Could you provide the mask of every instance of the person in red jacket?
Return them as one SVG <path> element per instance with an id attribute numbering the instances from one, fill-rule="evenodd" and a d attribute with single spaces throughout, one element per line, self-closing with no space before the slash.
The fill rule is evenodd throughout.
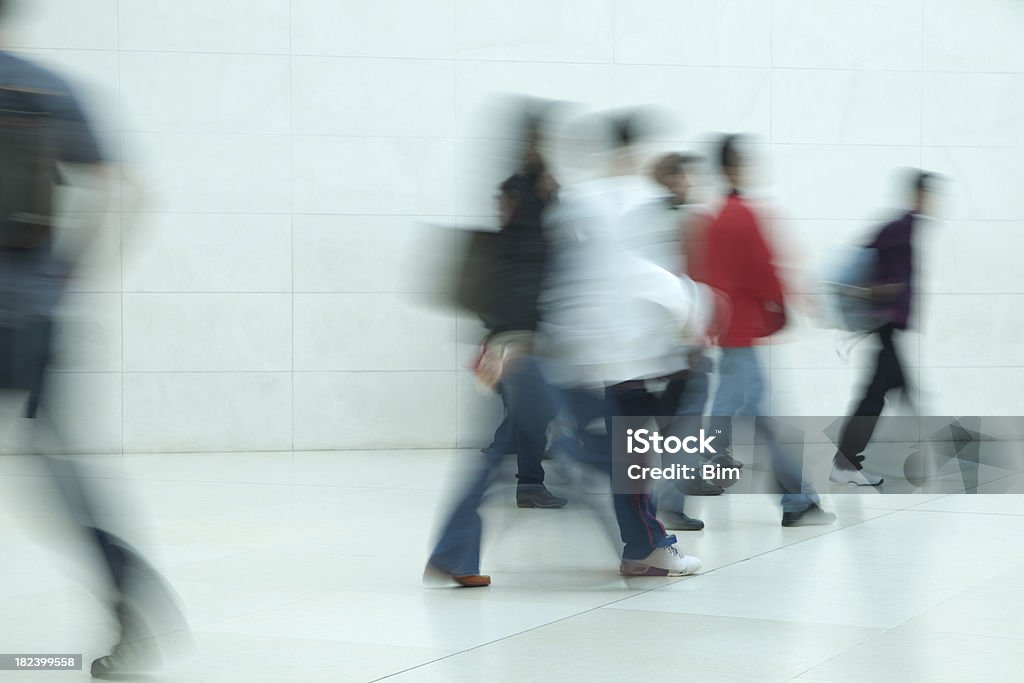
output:
<path id="1" fill-rule="evenodd" d="M 745 166 L 738 136 L 728 135 L 720 142 L 719 159 L 722 173 L 731 188 L 720 211 L 706 226 L 702 239 L 703 261 L 690 269 L 728 301 L 728 309 L 718 329 L 718 344 L 721 353 L 718 368 L 718 388 L 713 401 L 712 414 L 721 418 L 752 417 L 765 415 L 765 381 L 756 346 L 759 340 L 781 329 L 785 323 L 783 287 L 777 275 L 770 248 L 764 237 L 757 217 L 741 195 Z M 775 475 L 783 490 L 783 526 L 833 523 L 836 516 L 821 510 L 818 495 L 802 475 L 802 459 L 783 453 L 762 421 Z M 722 430 L 721 444 L 727 447 L 717 460 L 721 466 L 736 466 L 729 449 L 729 425 L 719 420 Z"/>

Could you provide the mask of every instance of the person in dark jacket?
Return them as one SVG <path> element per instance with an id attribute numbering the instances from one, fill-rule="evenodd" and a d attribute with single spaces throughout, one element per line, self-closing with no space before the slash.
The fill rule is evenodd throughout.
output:
<path id="1" fill-rule="evenodd" d="M 876 251 L 876 285 L 870 288 L 871 297 L 879 303 L 885 322 L 871 333 L 879 341 L 879 350 L 871 377 L 853 414 L 847 421 L 842 431 L 830 478 L 833 483 L 875 486 L 883 483 L 882 477 L 865 472 L 862 464 L 865 458 L 863 452 L 872 436 L 889 390 L 906 390 L 907 383 L 896 340 L 900 331 L 907 329 L 911 316 L 914 299 L 914 242 L 916 230 L 922 216 L 926 215 L 935 178 L 933 174 L 915 170 L 910 181 L 911 206 L 895 220 L 883 226 L 874 239 L 867 247 Z"/>
<path id="2" fill-rule="evenodd" d="M 81 227 L 82 234 L 68 236 L 73 248 L 58 248 L 54 207 L 49 201 L 58 184 L 72 186 L 90 196 L 100 210 L 85 213 L 94 218 L 101 217 L 116 173 L 91 121 L 71 85 L 57 73 L 6 50 L 0 49 L 0 276 L 0 389 L 27 392 L 25 416 L 30 422 L 30 451 L 37 457 L 58 495 L 55 513 L 74 524 L 98 563 L 103 599 L 118 627 L 118 640 L 109 653 L 94 660 L 89 670 L 96 679 L 150 672 L 168 657 L 167 646 L 188 641 L 187 626 L 176 594 L 141 552 L 111 530 L 125 512 L 112 510 L 110 492 L 103 489 L 101 478 L 88 473 L 87 463 L 73 455 L 75 448 L 60 441 L 59 419 L 49 382 L 59 305 L 97 228 L 91 220 Z M 1 24 L 9 2 L 0 0 Z"/>
<path id="3" fill-rule="evenodd" d="M 487 345 L 529 352 L 540 317 L 538 304 L 547 264 L 549 247 L 543 231 L 541 216 L 550 197 L 551 180 L 541 166 L 527 166 L 528 170 L 513 175 L 502 183 L 499 196 L 502 224 L 491 282 L 491 293 L 484 322 L 490 332 Z M 487 450 L 496 455 L 515 452 L 517 456 L 517 503 L 519 507 L 556 508 L 565 506 L 568 500 L 554 495 L 545 487 L 542 460 L 547 446 L 547 425 L 556 416 L 552 404 L 521 401 L 517 387 L 521 378 L 508 377 L 498 382 L 496 388 L 503 401 L 506 416 L 495 435 L 495 440 Z"/>

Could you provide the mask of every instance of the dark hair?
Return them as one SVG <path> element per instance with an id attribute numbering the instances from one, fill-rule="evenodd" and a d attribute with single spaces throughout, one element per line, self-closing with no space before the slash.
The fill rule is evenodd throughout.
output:
<path id="1" fill-rule="evenodd" d="M 658 112 L 646 107 L 633 107 L 633 108 L 613 110 L 607 114 L 608 120 L 608 131 L 610 138 L 609 142 L 612 149 L 628 147 L 652 138 L 656 135 L 662 133 L 668 125 L 662 116 Z"/>
<path id="2" fill-rule="evenodd" d="M 527 196 L 532 190 L 535 180 L 531 178 L 532 174 L 519 172 L 514 174 L 505 180 L 499 185 L 499 189 L 502 195 L 518 202 Z"/>
<path id="3" fill-rule="evenodd" d="M 676 153 L 668 153 L 657 160 L 654 166 L 653 173 L 656 179 L 671 175 L 677 175 L 684 172 L 684 159 L 683 155 Z"/>
<path id="4" fill-rule="evenodd" d="M 933 191 L 939 178 L 937 175 L 931 172 L 920 170 L 914 170 L 911 175 L 910 179 L 911 183 L 910 188 L 915 195 Z"/>
<path id="5" fill-rule="evenodd" d="M 611 120 L 612 148 L 618 148 L 627 147 L 633 144 L 637 138 L 636 123 L 631 115 L 627 114 L 613 116 Z"/>
<path id="6" fill-rule="evenodd" d="M 501 196 L 509 199 L 514 205 L 513 213 L 511 219 L 512 223 L 532 228 L 539 228 L 541 224 L 541 216 L 548 202 L 547 198 L 541 195 L 538 189 L 538 185 L 542 175 L 528 170 L 524 172 L 517 172 L 498 185 Z"/>
<path id="7" fill-rule="evenodd" d="M 738 167 L 742 164 L 743 158 L 738 147 L 742 142 L 742 136 L 735 134 L 727 134 L 721 138 L 719 145 L 718 162 L 722 171 Z"/>
<path id="8" fill-rule="evenodd" d="M 700 157 L 693 155 L 672 152 L 664 155 L 657 160 L 653 168 L 653 174 L 656 179 L 669 175 L 677 175 L 685 173 L 687 167 L 696 163 Z"/>

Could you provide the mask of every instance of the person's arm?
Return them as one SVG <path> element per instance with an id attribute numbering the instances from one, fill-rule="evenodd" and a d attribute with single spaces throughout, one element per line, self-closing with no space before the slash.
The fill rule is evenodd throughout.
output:
<path id="1" fill-rule="evenodd" d="M 872 299 L 884 301 L 895 299 L 909 285 L 910 263 L 901 263 L 902 254 L 909 254 L 910 227 L 908 223 L 909 218 L 905 217 L 888 224 L 882 228 L 867 248 L 875 249 L 877 254 L 877 267 L 876 282 L 866 288 L 866 296 Z"/>
<path id="2" fill-rule="evenodd" d="M 697 214 L 682 221 L 680 228 L 681 234 L 680 243 L 682 251 L 682 261 L 685 265 L 684 274 L 689 276 L 695 282 L 708 282 L 707 261 L 707 240 L 708 232 L 712 218 L 705 214 Z"/>
<path id="3" fill-rule="evenodd" d="M 741 234 L 742 243 L 747 247 L 746 251 L 748 258 L 746 265 L 749 273 L 749 282 L 756 297 L 765 304 L 778 304 L 780 313 L 784 297 L 783 289 L 774 264 L 772 252 L 756 220 L 752 214 L 748 213 L 743 222 Z"/>

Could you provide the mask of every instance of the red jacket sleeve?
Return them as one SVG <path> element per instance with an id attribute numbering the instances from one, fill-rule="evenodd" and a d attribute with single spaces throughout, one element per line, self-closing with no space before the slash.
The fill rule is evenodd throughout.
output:
<path id="1" fill-rule="evenodd" d="M 748 247 L 746 272 L 748 276 L 744 284 L 759 301 L 783 303 L 783 290 L 775 268 L 773 254 L 753 214 L 747 211 L 740 238 L 742 243 Z"/>

